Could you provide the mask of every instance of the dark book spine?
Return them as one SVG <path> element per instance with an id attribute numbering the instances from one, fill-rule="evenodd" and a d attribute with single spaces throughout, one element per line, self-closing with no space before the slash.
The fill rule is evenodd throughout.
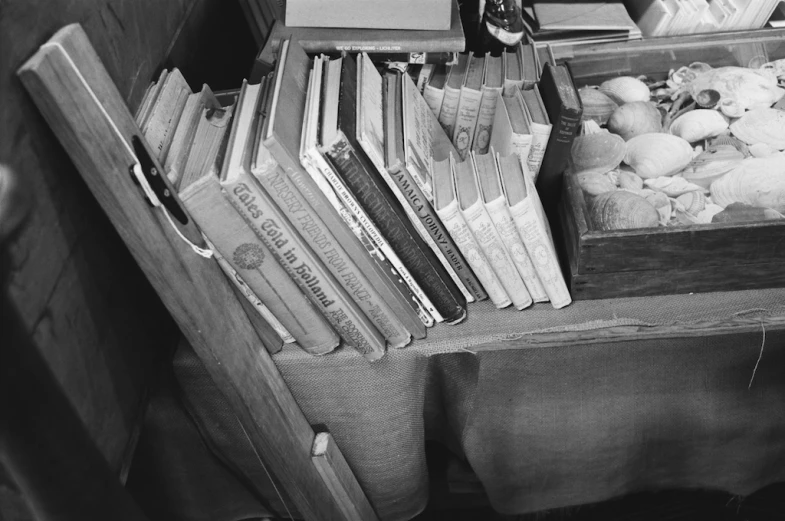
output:
<path id="1" fill-rule="evenodd" d="M 464 297 L 428 246 L 423 242 L 401 208 L 394 203 L 394 197 L 384 183 L 373 175 L 373 165 L 365 164 L 352 146 L 343 135 L 339 133 L 339 138 L 325 150 L 333 166 L 381 232 L 388 240 L 414 278 L 427 294 L 439 313 L 446 322 L 453 323 L 463 320 L 466 310 L 466 301 Z"/>

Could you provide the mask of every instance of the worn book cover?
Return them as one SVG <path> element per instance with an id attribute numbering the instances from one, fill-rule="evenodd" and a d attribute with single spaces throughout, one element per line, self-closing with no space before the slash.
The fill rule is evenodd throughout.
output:
<path id="1" fill-rule="evenodd" d="M 448 136 L 452 137 L 454 132 L 461 92 L 461 88 L 464 83 L 469 62 L 470 53 L 462 53 L 458 55 L 458 62 L 451 67 L 449 73 L 444 89 L 444 95 L 438 120 Z"/>
<path id="2" fill-rule="evenodd" d="M 430 109 L 437 118 L 439 117 L 444 96 L 444 89 L 449 71 L 449 66 L 445 64 L 436 64 L 428 82 L 423 89 L 422 94 Z"/>
<path id="3" fill-rule="evenodd" d="M 552 127 L 537 84 L 532 89 L 526 90 L 520 90 L 517 95 L 521 96 L 526 115 L 532 134 L 532 143 L 527 160 L 527 164 L 535 182 L 539 173 L 544 155 L 550 136 Z"/>
<path id="4" fill-rule="evenodd" d="M 452 136 L 452 140 L 461 159 L 465 159 L 472 147 L 482 96 L 485 56 L 470 54 L 464 82 L 461 88 L 456 117 L 455 127 Z"/>
<path id="5" fill-rule="evenodd" d="M 142 133 L 150 146 L 162 162 L 166 159 L 175 131 L 188 99 L 192 92 L 185 79 L 179 69 L 173 68 L 166 77 L 161 88 L 152 104 L 148 116 L 140 127 Z"/>
<path id="6" fill-rule="evenodd" d="M 361 3 L 354 0 L 331 0 L 327 2 L 316 0 L 287 0 L 285 22 L 292 27 L 383 29 L 400 29 L 440 31 L 448 30 L 450 26 L 451 10 L 454 0 L 397 0 L 393 2 L 386 0 L 365 0 Z"/>
<path id="7" fill-rule="evenodd" d="M 494 130 L 490 142 L 490 148 L 504 155 L 515 153 L 524 162 L 528 161 L 532 145 L 533 137 L 527 116 L 519 93 L 512 96 L 499 96 L 497 100 L 497 107 L 494 122 Z"/>
<path id="8" fill-rule="evenodd" d="M 472 150 L 481 154 L 487 153 L 490 145 L 490 140 L 493 130 L 493 124 L 496 112 L 497 102 L 502 93 L 504 77 L 502 56 L 493 56 L 488 52 L 485 57 L 483 79 L 481 91 L 481 98 L 472 146 Z"/>

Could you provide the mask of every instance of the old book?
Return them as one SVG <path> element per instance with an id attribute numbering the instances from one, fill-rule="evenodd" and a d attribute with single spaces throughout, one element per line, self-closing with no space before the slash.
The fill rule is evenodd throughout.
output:
<path id="1" fill-rule="evenodd" d="M 506 51 L 502 54 L 504 63 L 505 77 L 504 75 L 503 95 L 508 96 L 513 94 L 515 90 L 522 88 L 524 84 L 523 74 L 522 51 L 522 44 L 520 43 L 512 47 L 508 47 Z"/>
<path id="2" fill-rule="evenodd" d="M 312 77 L 313 93 L 309 96 L 311 104 L 306 115 L 300 151 L 300 161 L 331 202 L 347 224 L 361 240 L 371 254 L 382 262 L 390 265 L 386 270 L 402 294 L 414 309 L 420 321 L 424 326 L 429 327 L 435 323 L 427 308 L 433 308 L 427 297 L 389 243 L 376 226 L 319 148 L 318 128 L 322 111 L 322 87 L 330 81 L 323 81 L 325 71 L 332 63 L 336 79 L 340 80 L 340 58 L 331 62 L 326 56 L 316 57 Z M 426 333 L 414 324 L 411 331 L 415 339 Z M 334 90 L 339 86 L 336 82 Z"/>
<path id="3" fill-rule="evenodd" d="M 468 226 L 488 261 L 508 295 L 517 309 L 524 309 L 532 304 L 532 299 L 504 245 L 502 238 L 496 229 L 480 195 L 473 153 L 466 161 L 455 164 L 454 169 L 456 195 L 460 210 Z"/>
<path id="4" fill-rule="evenodd" d="M 451 157 L 434 163 L 434 207 L 437 214 L 457 246 L 461 251 L 493 303 L 499 309 L 509 306 L 512 302 L 506 292 L 464 219 L 461 213 L 455 191 L 453 172 L 453 161 Z"/>
<path id="5" fill-rule="evenodd" d="M 418 91 L 422 94 L 425 88 L 430 81 L 435 69 L 436 64 L 424 64 L 422 65 L 414 65 L 410 67 L 410 70 L 414 70 L 416 73 L 416 84 Z M 414 80 L 415 74 L 411 74 Z M 419 67 L 419 70 L 416 69 Z"/>
<path id="6" fill-rule="evenodd" d="M 385 339 L 326 268 L 259 183 L 251 172 L 251 164 L 254 148 L 251 136 L 257 132 L 259 109 L 258 105 L 260 84 L 250 85 L 245 81 L 238 100 L 237 113 L 233 121 L 228 150 L 221 172 L 220 182 L 225 196 L 246 221 L 297 285 L 346 342 L 370 360 L 377 360 L 385 354 Z"/>
<path id="7" fill-rule="evenodd" d="M 568 65 L 548 62 L 544 65 L 539 88 L 550 121 L 553 126 L 536 182 L 537 189 L 547 213 L 552 213 L 560 195 L 562 175 L 567 163 L 573 141 L 579 129 L 583 108 L 569 70 Z"/>
<path id="8" fill-rule="evenodd" d="M 474 156 L 480 194 L 489 215 L 495 227 L 502 239 L 503 244 L 514 264 L 531 297 L 534 302 L 544 302 L 549 299 L 539 279 L 534 266 L 521 238 L 518 233 L 503 193 L 499 172 L 494 151 L 488 154 Z"/>
<path id="9" fill-rule="evenodd" d="M 451 279 L 439 261 L 422 239 L 371 161 L 364 152 L 356 139 L 357 121 L 357 69 L 354 59 L 349 55 L 343 55 L 338 85 L 327 91 L 323 105 L 325 112 L 322 116 L 321 148 L 335 169 L 382 233 L 391 244 L 414 278 L 425 291 L 435 308 L 430 311 L 435 319 L 453 323 L 462 321 L 465 316 L 466 299 Z"/>
<path id="10" fill-rule="evenodd" d="M 392 2 L 385 0 L 366 0 L 359 2 L 352 0 L 333 0 L 326 2 L 315 0 L 287 0 L 285 21 L 290 27 L 385 29 L 399 29 L 439 31 L 449 30 L 452 0 L 399 0 Z"/>
<path id="11" fill-rule="evenodd" d="M 523 83 L 522 88 L 526 90 L 533 88 L 540 80 L 540 72 L 541 68 L 537 51 L 534 42 L 529 39 L 528 43 L 522 44 L 521 55 L 523 69 L 522 70 Z"/>
<path id="12" fill-rule="evenodd" d="M 571 298 L 561 271 L 550 228 L 534 184 L 529 174 L 524 172 L 525 168 L 515 155 L 496 155 L 505 198 L 520 235 L 528 252 L 543 286 L 553 307 L 559 309 L 571 303 Z"/>
<path id="13" fill-rule="evenodd" d="M 522 161 L 527 162 L 532 145 L 533 137 L 521 95 L 515 92 L 513 96 L 500 96 L 497 101 L 497 107 L 494 122 L 494 130 L 491 136 L 490 147 L 498 153 L 505 155 L 515 153 Z"/>
<path id="14" fill-rule="evenodd" d="M 174 68 L 167 75 L 159 92 L 149 111 L 149 115 L 140 127 L 141 131 L 148 143 L 160 159 L 164 161 L 167 155 L 178 123 L 188 98 L 193 93 L 179 69 Z"/>
<path id="15" fill-rule="evenodd" d="M 434 116 L 408 76 L 393 74 L 389 85 L 395 90 L 387 90 L 387 97 L 392 96 L 400 108 L 387 114 L 388 118 L 393 118 L 401 123 L 394 126 L 402 132 L 390 136 L 389 145 L 400 140 L 403 150 L 403 157 L 398 156 L 398 146 L 388 146 L 388 162 L 385 170 L 380 170 L 412 222 L 445 268 L 450 276 L 469 302 L 484 299 L 486 295 L 476 277 L 442 225 L 432 208 L 432 174 L 434 154 L 442 154 L 446 157 L 456 151 Z M 421 183 L 423 176 L 427 176 L 427 185 Z"/>
<path id="16" fill-rule="evenodd" d="M 423 328 L 414 310 L 387 275 L 340 216 L 316 182 L 300 163 L 299 155 L 306 104 L 307 85 L 301 81 L 308 76 L 311 64 L 309 59 L 297 42 L 285 41 L 272 81 L 269 105 L 263 109 L 259 121 L 261 131 L 252 162 L 252 172 L 304 239 L 366 315 L 394 348 L 399 348 L 408 344 L 412 337 L 404 322 L 411 327 Z"/>
<path id="17" fill-rule="evenodd" d="M 532 143 L 527 160 L 527 164 L 536 182 L 550 135 L 552 127 L 538 87 L 536 84 L 531 90 L 520 90 L 518 94 L 522 97 L 532 135 Z"/>
<path id="18" fill-rule="evenodd" d="M 163 69 L 159 75 L 158 79 L 153 82 L 148 88 L 143 98 L 142 102 L 135 115 L 135 120 L 140 129 L 148 120 L 154 103 L 157 99 L 163 85 L 169 73 L 169 69 Z"/>
<path id="19" fill-rule="evenodd" d="M 437 118 L 439 117 L 444 96 L 444 89 L 449 71 L 449 67 L 445 64 L 437 64 L 434 69 L 428 82 L 423 89 L 423 96 L 431 110 Z"/>
<path id="20" fill-rule="evenodd" d="M 219 101 L 214 95 L 210 87 L 205 84 L 199 92 L 191 94 L 186 102 L 182 114 L 175 130 L 169 150 L 164 161 L 164 167 L 170 180 L 176 187 L 182 174 L 183 168 L 191 151 L 192 142 L 204 109 L 213 110 L 221 108 Z"/>
<path id="21" fill-rule="evenodd" d="M 199 119 L 179 181 L 183 185 L 190 184 L 193 179 L 201 178 L 206 170 L 210 169 L 225 135 L 229 130 L 235 105 L 233 104 L 227 107 L 218 109 L 208 108 L 201 109 Z"/>
<path id="22" fill-rule="evenodd" d="M 490 145 L 490 138 L 492 134 L 494 118 L 496 113 L 497 100 L 502 95 L 504 77 L 503 62 L 503 56 L 493 56 L 488 52 L 485 57 L 483 79 L 480 104 L 472 147 L 475 152 L 482 154 L 487 153 Z"/>
<path id="23" fill-rule="evenodd" d="M 455 127 L 452 136 L 452 140 L 461 159 L 465 159 L 471 149 L 478 117 L 482 96 L 485 56 L 481 55 L 470 54 L 465 78 L 461 89 L 456 117 Z"/>
<path id="24" fill-rule="evenodd" d="M 468 65 L 470 53 L 460 53 L 458 59 L 458 63 L 453 65 L 450 69 L 447 81 L 444 87 L 444 94 L 441 109 L 438 118 L 438 120 L 448 136 L 452 136 L 454 132 L 461 90 L 464 82 Z"/>
<path id="25" fill-rule="evenodd" d="M 219 178 L 222 157 L 217 166 L 205 171 L 201 177 L 192 179 L 189 184 L 180 186 L 179 195 L 184 205 L 202 231 L 231 269 L 240 275 L 242 280 L 281 323 L 303 349 L 312 354 L 323 354 L 331 351 L 339 344 L 339 338 L 326 320 L 306 297 L 273 256 L 265 245 L 222 193 Z"/>

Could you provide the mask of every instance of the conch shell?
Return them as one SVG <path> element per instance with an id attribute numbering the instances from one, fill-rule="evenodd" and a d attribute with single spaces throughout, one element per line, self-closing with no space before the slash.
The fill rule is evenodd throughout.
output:
<path id="1" fill-rule="evenodd" d="M 635 173 L 644 179 L 672 175 L 684 169 L 690 162 L 693 156 L 693 150 L 689 143 L 680 137 L 662 133 L 648 133 L 634 137 L 627 142 L 627 150 L 625 155 L 624 162 L 635 170 Z"/>
<path id="2" fill-rule="evenodd" d="M 734 202 L 738 202 L 758 207 L 771 208 L 781 213 L 785 212 L 785 162 L 781 156 L 774 156 L 765 158 L 748 158 L 740 162 L 738 166 L 711 184 L 711 194 L 713 202 L 724 207 Z"/>
<path id="3" fill-rule="evenodd" d="M 604 93 L 619 105 L 636 101 L 649 101 L 651 95 L 648 86 L 639 79 L 629 76 L 623 76 L 610 79 L 602 83 L 599 87 L 600 92 Z"/>
<path id="4" fill-rule="evenodd" d="M 760 143 L 764 143 L 770 145 L 779 150 L 785 150 L 785 112 L 767 107 L 749 111 L 730 125 L 730 129 L 734 136 L 735 136 L 749 145 Z"/>
<path id="5" fill-rule="evenodd" d="M 646 101 L 633 101 L 620 106 L 611 115 L 607 123 L 607 127 L 609 131 L 622 137 L 626 141 L 638 135 L 654 132 L 660 132 L 662 129 L 662 115 L 653 102 Z"/>
<path id="6" fill-rule="evenodd" d="M 594 88 L 588 87 L 584 87 L 577 90 L 583 107 L 582 120 L 584 121 L 592 119 L 601 125 L 606 123 L 613 112 L 619 105 L 605 94 Z"/>
<path id="7" fill-rule="evenodd" d="M 659 214 L 654 206 L 638 195 L 624 190 L 616 190 L 601 194 L 591 201 L 589 211 L 591 220 L 595 227 L 605 231 L 610 230 L 656 227 L 659 223 Z"/>
<path id="8" fill-rule="evenodd" d="M 722 114 L 716 110 L 704 109 L 698 109 L 687 112 L 675 119 L 670 125 L 669 130 L 671 134 L 678 136 L 692 143 L 712 137 L 718 136 L 728 128 L 728 119 Z"/>
<path id="9" fill-rule="evenodd" d="M 721 112 L 730 117 L 739 117 L 747 110 L 764 107 L 769 107 L 778 101 L 785 94 L 785 90 L 778 87 L 776 75 L 769 70 L 755 70 L 743 67 L 728 66 L 714 69 L 699 73 L 689 82 L 688 89 L 693 98 L 697 97 L 701 91 L 709 89 L 719 91 L 721 98 L 719 105 Z"/>
<path id="10" fill-rule="evenodd" d="M 603 130 L 599 132 L 577 136 L 572 143 L 571 156 L 572 168 L 574 172 L 594 172 L 602 174 L 615 168 L 621 163 L 626 151 L 626 144 L 622 138 Z"/>

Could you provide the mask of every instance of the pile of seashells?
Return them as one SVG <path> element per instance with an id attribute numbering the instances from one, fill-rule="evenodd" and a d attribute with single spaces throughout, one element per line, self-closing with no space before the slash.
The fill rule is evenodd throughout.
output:
<path id="1" fill-rule="evenodd" d="M 699 62 L 670 71 L 668 79 L 662 82 L 648 82 L 645 77 L 619 77 L 608 80 L 597 87 L 584 87 L 578 90 L 584 107 L 582 132 L 573 143 L 568 175 L 576 176 L 587 200 L 591 220 L 596 229 L 607 230 L 708 223 L 747 222 L 785 218 L 785 114 L 777 102 L 784 104 L 785 59 L 765 64 L 759 69 L 729 66 L 716 68 Z"/>

